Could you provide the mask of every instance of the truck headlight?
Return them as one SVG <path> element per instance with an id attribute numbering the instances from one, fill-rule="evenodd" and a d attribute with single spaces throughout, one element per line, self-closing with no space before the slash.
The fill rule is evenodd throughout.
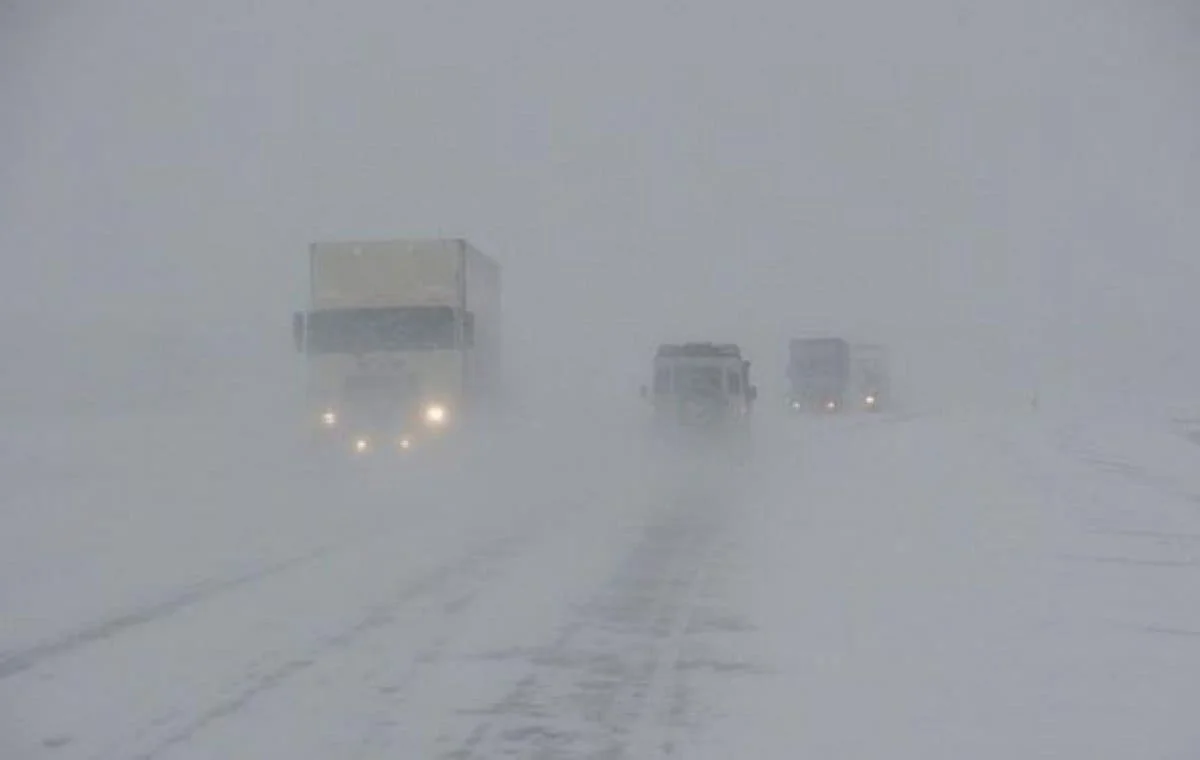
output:
<path id="1" fill-rule="evenodd" d="M 431 425 L 439 426 L 445 423 L 447 419 L 447 411 L 445 407 L 439 404 L 434 404 L 427 407 L 424 415 L 425 421 Z"/>
<path id="2" fill-rule="evenodd" d="M 326 410 L 321 416 L 321 423 L 326 427 L 336 427 L 338 419 L 336 412 L 332 410 Z"/>
<path id="3" fill-rule="evenodd" d="M 354 440 L 354 450 L 358 453 L 367 453 L 370 449 L 370 440 L 364 437 L 359 437 Z"/>
<path id="4" fill-rule="evenodd" d="M 874 406 L 876 402 L 876 397 L 872 395 L 867 395 L 864 400 L 867 406 Z"/>
<path id="5" fill-rule="evenodd" d="M 838 404 L 834 401 L 831 400 L 826 403 L 826 409 L 831 411 L 836 410 Z"/>

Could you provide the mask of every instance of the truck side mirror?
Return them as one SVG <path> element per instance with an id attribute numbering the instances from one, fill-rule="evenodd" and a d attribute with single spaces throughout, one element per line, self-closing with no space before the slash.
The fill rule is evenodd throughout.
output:
<path id="1" fill-rule="evenodd" d="M 466 312 L 463 317 L 463 347 L 470 348 L 474 347 L 475 341 L 475 321 L 473 312 Z"/>
<path id="2" fill-rule="evenodd" d="M 748 397 L 751 401 L 755 401 L 758 396 L 758 391 L 756 386 L 750 386 L 748 390 Z"/>
<path id="3" fill-rule="evenodd" d="M 294 345 L 297 352 L 303 353 L 305 348 L 305 312 L 295 312 L 293 315 L 292 326 Z"/>

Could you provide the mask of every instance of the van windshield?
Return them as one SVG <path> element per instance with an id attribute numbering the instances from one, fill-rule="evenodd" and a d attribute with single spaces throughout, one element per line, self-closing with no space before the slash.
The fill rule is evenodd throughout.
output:
<path id="1" fill-rule="evenodd" d="M 674 386 L 677 393 L 695 395 L 719 395 L 724 393 L 722 368 L 717 366 L 687 366 L 683 367 L 676 367 L 674 371 Z"/>

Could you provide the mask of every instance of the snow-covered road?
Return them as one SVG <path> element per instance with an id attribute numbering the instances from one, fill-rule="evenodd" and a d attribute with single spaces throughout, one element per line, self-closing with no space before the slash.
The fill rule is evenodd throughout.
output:
<path id="1" fill-rule="evenodd" d="M 1156 420 L 961 412 L 923 416 L 779 421 L 762 424 L 754 463 L 730 469 L 640 459 L 616 422 L 582 437 L 562 421 L 511 445 L 418 473 L 383 469 L 329 473 L 290 463 L 279 452 L 218 456 L 220 445 L 144 453 L 155 466 L 118 475 L 121 458 L 73 478 L 28 477 L 6 500 L 0 641 L 0 758 L 639 758 L 822 757 L 855 758 L 1184 758 L 1200 751 L 1194 712 L 1200 694 L 1200 447 Z"/>

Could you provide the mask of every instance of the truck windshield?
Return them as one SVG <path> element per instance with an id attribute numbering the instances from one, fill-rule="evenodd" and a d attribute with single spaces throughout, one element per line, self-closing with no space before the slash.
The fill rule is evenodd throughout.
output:
<path id="1" fill-rule="evenodd" d="M 882 371 L 875 369 L 866 369 L 863 373 L 862 383 L 865 387 L 879 389 L 883 387 L 885 382 L 885 378 Z"/>
<path id="2" fill-rule="evenodd" d="M 450 307 L 410 307 L 343 309 L 310 312 L 308 317 L 307 336 L 307 350 L 310 354 L 383 352 L 390 351 L 449 349 L 456 347 L 456 336 L 454 310 Z"/>
<path id="3" fill-rule="evenodd" d="M 849 369 L 849 356 L 844 344 L 836 340 L 811 340 L 793 342 L 790 352 L 789 373 L 794 381 L 803 378 L 810 382 L 819 380 L 834 383 L 845 383 Z"/>

